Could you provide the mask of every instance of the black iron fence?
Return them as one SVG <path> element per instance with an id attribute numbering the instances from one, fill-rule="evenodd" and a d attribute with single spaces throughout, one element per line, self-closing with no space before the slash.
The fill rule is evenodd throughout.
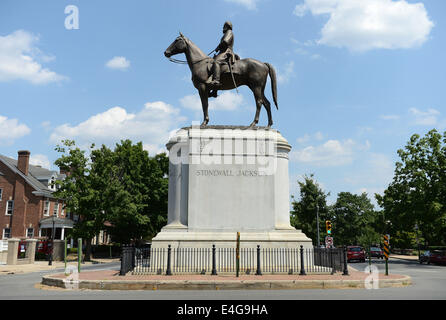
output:
<path id="1" fill-rule="evenodd" d="M 131 246 L 123 246 L 120 275 L 124 275 L 130 272 L 134 274 L 157 274 L 161 275 L 184 274 L 209 274 L 213 275 L 233 273 L 262 275 L 263 274 L 295 274 L 304 275 L 308 273 L 315 274 L 333 273 L 341 271 L 348 275 L 346 256 L 346 251 L 341 249 L 303 248 L 264 248 L 240 248 L 239 255 L 239 263 L 237 263 L 237 253 L 236 248 L 218 248 L 214 246 L 210 248 L 162 248 L 138 248 Z"/>

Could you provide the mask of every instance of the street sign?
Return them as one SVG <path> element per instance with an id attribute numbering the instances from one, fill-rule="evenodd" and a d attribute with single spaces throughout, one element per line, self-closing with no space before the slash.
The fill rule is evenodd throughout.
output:
<path id="1" fill-rule="evenodd" d="M 389 238 L 390 238 L 389 235 L 384 235 L 383 238 L 383 252 L 386 259 L 387 261 L 389 257 L 389 241 L 390 243 Z"/>
<path id="2" fill-rule="evenodd" d="M 387 235 L 383 235 L 383 251 L 385 258 L 385 274 L 386 276 L 389 274 L 388 271 L 388 267 L 389 251 L 390 253 L 389 249 L 390 235 L 386 234 Z"/>
<path id="3" fill-rule="evenodd" d="M 329 248 L 333 246 L 333 237 L 328 236 L 325 238 L 325 242 L 326 248 Z"/>

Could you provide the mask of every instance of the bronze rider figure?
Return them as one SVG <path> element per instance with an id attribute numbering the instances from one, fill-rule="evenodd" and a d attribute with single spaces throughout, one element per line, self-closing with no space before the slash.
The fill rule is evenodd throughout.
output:
<path id="1" fill-rule="evenodd" d="M 216 97 L 218 88 L 221 86 L 220 79 L 221 69 L 221 65 L 229 63 L 232 65 L 235 61 L 235 57 L 233 51 L 234 39 L 232 22 L 226 21 L 223 27 L 223 32 L 224 34 L 219 44 L 215 50 L 217 54 L 214 58 L 213 68 L 213 80 L 209 83 L 216 88 L 214 90 L 210 96 Z"/>

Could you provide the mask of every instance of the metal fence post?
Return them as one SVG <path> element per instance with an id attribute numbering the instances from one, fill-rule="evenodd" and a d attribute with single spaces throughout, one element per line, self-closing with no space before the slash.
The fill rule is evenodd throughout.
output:
<path id="1" fill-rule="evenodd" d="M 306 275 L 304 264 L 304 249 L 302 244 L 300 247 L 301 269 L 300 272 L 299 276 L 300 275 Z"/>
<path id="2" fill-rule="evenodd" d="M 135 259 L 136 255 L 136 249 L 135 245 L 131 245 L 129 252 L 132 256 L 131 257 L 131 265 L 132 271 L 135 267 L 135 263 L 136 263 Z"/>
<path id="3" fill-rule="evenodd" d="M 217 275 L 216 264 L 216 249 L 215 245 L 213 245 L 212 250 L 212 271 L 211 275 Z"/>
<path id="4" fill-rule="evenodd" d="M 347 260 L 347 249 L 348 248 L 344 247 L 343 252 L 344 267 L 343 274 L 344 276 L 348 276 L 349 275 L 348 271 Z"/>
<path id="5" fill-rule="evenodd" d="M 121 257 L 121 261 L 120 276 L 124 276 L 126 273 L 127 254 L 127 247 L 126 245 L 122 245 Z"/>
<path id="6" fill-rule="evenodd" d="M 333 258 L 333 251 L 334 249 L 332 248 L 327 249 L 329 250 L 330 260 L 331 266 L 332 268 L 331 275 L 334 275 L 335 273 L 336 268 L 335 265 Z"/>
<path id="7" fill-rule="evenodd" d="M 172 276 L 171 265 L 171 245 L 168 245 L 168 249 L 167 264 L 166 275 L 170 276 L 171 274 Z"/>
<path id="8" fill-rule="evenodd" d="M 257 268 L 256 275 L 262 276 L 260 275 L 262 275 L 261 270 L 261 264 L 260 253 L 261 255 L 260 245 L 258 245 L 257 248 Z"/>

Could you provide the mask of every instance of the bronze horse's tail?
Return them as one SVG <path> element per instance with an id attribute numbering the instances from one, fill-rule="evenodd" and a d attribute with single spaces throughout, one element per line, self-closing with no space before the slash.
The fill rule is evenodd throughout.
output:
<path id="1" fill-rule="evenodd" d="M 271 82 L 273 99 L 277 109 L 278 111 L 277 93 L 277 85 L 276 74 L 275 70 L 272 65 L 268 64 L 270 63 L 265 63 L 269 70 L 269 75 L 271 79 Z"/>

